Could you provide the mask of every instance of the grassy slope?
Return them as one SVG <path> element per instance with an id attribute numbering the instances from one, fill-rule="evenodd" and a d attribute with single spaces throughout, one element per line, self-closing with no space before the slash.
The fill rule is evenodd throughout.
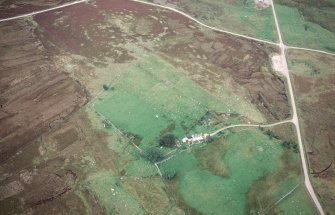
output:
<path id="1" fill-rule="evenodd" d="M 117 165 L 113 168 L 103 168 L 96 165 L 96 163 L 89 167 L 91 171 L 87 173 L 87 176 L 83 177 L 76 188 L 75 193 L 84 203 L 87 214 L 98 213 L 97 208 L 100 208 L 108 214 L 162 214 L 173 206 L 169 200 L 168 196 L 164 190 L 164 185 L 161 177 L 155 177 L 157 171 L 151 162 L 141 159 L 136 148 L 131 145 L 113 128 L 103 128 L 102 119 L 96 114 L 90 111 L 90 117 L 95 128 L 101 132 L 101 130 L 108 133 L 108 147 L 105 152 L 109 153 Z M 86 150 L 90 153 L 93 153 L 94 158 L 101 161 L 100 153 L 90 150 Z M 95 141 L 98 146 L 103 142 Z M 110 161 L 103 159 L 101 162 Z M 92 148 L 100 148 L 96 146 Z M 77 165 L 73 163 L 71 165 Z"/>
<path id="2" fill-rule="evenodd" d="M 181 0 L 179 3 L 169 2 L 169 5 L 173 4 L 177 5 L 175 7 L 180 9 L 206 24 L 227 30 L 267 40 L 276 41 L 277 39 L 275 32 L 275 27 L 271 8 L 269 8 L 262 10 L 255 9 L 253 0 L 243 1 L 236 1 L 222 0 L 212 1 L 200 0 L 196 1 L 190 0 Z"/>
<path id="3" fill-rule="evenodd" d="M 309 53 L 301 51 L 289 51 L 288 54 L 288 65 L 293 74 L 306 77 L 315 77 L 315 78 L 329 75 L 334 74 L 334 65 L 333 60 L 334 62 L 335 57 L 333 57 L 321 54 L 317 54 Z"/>
<path id="4" fill-rule="evenodd" d="M 174 168 L 177 173 L 177 179 L 179 186 L 181 195 L 186 203 L 200 212 L 204 214 L 244 214 L 246 211 L 247 193 L 256 181 L 276 173 L 286 166 L 280 166 L 280 160 L 283 153 L 293 153 L 284 151 L 277 140 L 271 140 L 257 129 L 247 129 L 237 133 L 233 133 L 210 144 L 204 148 L 211 148 L 212 154 L 211 158 L 215 163 L 219 163 L 227 169 L 224 177 L 220 177 L 220 168 L 211 168 L 210 165 L 202 165 L 203 156 L 208 156 L 208 152 L 204 154 L 196 152 L 195 156 L 189 153 L 184 153 L 160 165 L 162 171 L 170 171 Z M 283 178 L 270 194 L 273 203 L 299 182 L 299 177 L 296 176 L 292 178 Z M 294 200 L 299 202 L 299 209 L 306 205 L 307 211 L 311 206 L 309 201 L 305 201 L 303 197 Z M 263 189 L 257 195 L 265 195 L 268 191 Z M 297 154 L 292 155 L 297 157 Z M 284 208 L 280 207 L 281 211 Z"/>
<path id="5" fill-rule="evenodd" d="M 159 58 L 152 56 L 148 56 L 128 72 L 115 81 L 113 86 L 115 90 L 110 90 L 104 93 L 99 101 L 95 105 L 96 110 L 104 115 L 124 131 L 133 133 L 139 135 L 143 138 L 142 143 L 148 143 L 154 140 L 169 126 L 173 125 L 174 129 L 171 131 L 179 137 L 183 136 L 190 132 L 188 129 L 194 125 L 205 114 L 207 110 L 212 110 L 229 113 L 232 109 L 230 105 L 224 103 L 218 99 L 212 96 L 188 79 L 179 71 Z M 200 132 L 210 132 L 210 128 L 201 128 L 201 124 L 197 129 Z"/>
<path id="6" fill-rule="evenodd" d="M 318 213 L 310 199 L 308 193 L 302 185 L 300 185 L 293 193 L 286 198 L 283 199 L 278 205 L 273 208 L 273 212 L 276 214 L 283 214 L 281 215 L 290 214 L 296 214 L 313 215 L 317 215 Z"/>
<path id="7" fill-rule="evenodd" d="M 301 14 L 297 8 L 289 7 L 282 5 L 277 4 L 275 8 L 279 21 L 280 26 L 284 37 L 285 42 L 290 45 L 298 46 L 310 48 L 327 50 L 334 51 L 335 49 L 335 33 L 328 30 L 315 23 L 307 21 L 305 17 Z"/>
<path id="8" fill-rule="evenodd" d="M 110 172 L 101 172 L 93 176 L 92 176 L 87 180 L 90 187 L 98 198 L 100 202 L 100 204 L 104 205 L 109 213 L 113 213 L 117 211 L 122 214 L 144 214 L 142 208 L 130 194 L 125 191 L 119 179 Z"/>

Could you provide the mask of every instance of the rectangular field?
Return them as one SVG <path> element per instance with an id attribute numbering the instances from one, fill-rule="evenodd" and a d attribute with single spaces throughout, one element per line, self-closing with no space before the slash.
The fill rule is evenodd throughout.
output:
<path id="1" fill-rule="evenodd" d="M 110 85 L 111 89 L 102 94 L 95 104 L 96 110 L 106 117 L 122 130 L 127 133 L 129 132 L 135 135 L 139 135 L 143 143 L 149 143 L 155 140 L 162 134 L 166 132 L 171 132 L 181 139 L 186 134 L 191 134 L 193 128 L 200 132 L 204 132 L 208 133 L 214 128 L 204 127 L 197 122 L 209 111 L 228 112 L 233 111 L 229 104 L 226 104 L 199 87 L 172 66 L 156 56 L 148 55 L 121 76 Z M 231 117 L 224 123 L 229 123 L 236 122 L 236 118 Z"/>

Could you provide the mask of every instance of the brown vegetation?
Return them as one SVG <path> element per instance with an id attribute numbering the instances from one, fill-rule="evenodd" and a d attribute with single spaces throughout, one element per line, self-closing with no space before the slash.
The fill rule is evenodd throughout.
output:
<path id="1" fill-rule="evenodd" d="M 131 44 L 143 49 L 160 55 L 177 67 L 182 68 L 191 79 L 207 90 L 214 90 L 221 85 L 227 85 L 233 91 L 246 97 L 256 105 L 269 121 L 289 118 L 290 112 L 284 82 L 272 69 L 269 62 L 269 54 L 276 51 L 275 47 L 268 46 L 251 41 L 220 33 L 200 29 L 196 24 L 179 14 L 170 11 L 158 9 L 138 3 L 115 0 L 111 1 L 98 0 L 95 8 L 88 4 L 81 4 L 75 7 L 64 8 L 62 13 L 44 13 L 36 16 L 35 20 L 40 27 L 38 32 L 48 48 L 56 53 L 66 51 L 72 54 L 80 55 L 88 58 L 96 64 L 105 65 L 111 60 L 115 63 L 129 63 L 139 56 L 124 44 Z"/>
<path id="2" fill-rule="evenodd" d="M 72 1 L 70 0 L 55 0 L 57 1 L 51 0 L 36 0 L 32 1 L 18 0 L 3 0 L 1 1 L 0 12 L 0 18 L 7 18 L 12 17 L 23 14 L 34 12 L 38 10 L 41 10 L 60 5 Z"/>
<path id="3" fill-rule="evenodd" d="M 298 112 L 302 129 L 303 141 L 305 145 L 307 153 L 307 157 L 309 162 L 310 173 L 318 173 L 313 175 L 312 181 L 324 207 L 325 211 L 334 211 L 335 199 L 335 194 L 334 190 L 335 186 L 334 180 L 335 174 L 335 165 L 331 165 L 335 158 L 335 126 L 334 119 L 335 113 L 334 109 L 335 103 L 335 91 L 334 86 L 335 80 L 334 67 L 335 57 L 312 53 L 291 51 L 289 55 L 292 60 L 293 81 L 295 93 L 297 100 Z M 293 63 L 298 61 L 298 65 Z"/>
<path id="4" fill-rule="evenodd" d="M 24 20 L 1 23 L 1 34 L 0 45 L 2 52 L 0 56 L 0 71 L 1 75 L 0 86 L 1 96 L 0 100 L 1 104 L 0 117 L 0 136 L 1 140 L 0 149 L 0 162 L 7 159 L 25 145 L 47 130 L 66 119 L 70 114 L 86 103 L 87 99 L 84 91 L 79 84 L 70 78 L 63 72 L 55 69 L 55 67 L 43 45 L 36 37 L 33 32 L 33 27 Z"/>

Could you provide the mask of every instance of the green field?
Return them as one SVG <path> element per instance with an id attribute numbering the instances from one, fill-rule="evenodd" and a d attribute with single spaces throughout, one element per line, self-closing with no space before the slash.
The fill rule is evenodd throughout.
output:
<path id="1" fill-rule="evenodd" d="M 274 212 L 272 213 L 285 215 L 288 214 L 296 214 L 313 215 L 317 215 L 318 213 L 311 200 L 307 191 L 303 184 L 301 184 L 289 197 L 281 201 L 278 205 L 275 206 L 270 210 Z"/>
<path id="2" fill-rule="evenodd" d="M 126 171 L 126 176 L 145 177 L 147 177 L 157 175 L 157 170 L 155 166 L 149 161 L 144 159 L 141 159 L 134 161 L 127 166 Z"/>
<path id="3" fill-rule="evenodd" d="M 214 130 L 215 126 L 204 126 L 199 120 L 207 115 L 208 111 L 215 111 L 227 113 L 233 113 L 234 109 L 230 105 L 223 102 L 198 86 L 190 80 L 180 71 L 161 59 L 153 56 L 147 56 L 131 69 L 123 74 L 111 84 L 112 90 L 105 91 L 100 97 L 95 104 L 95 109 L 107 118 L 119 128 L 126 133 L 131 133 L 139 138 L 143 144 L 147 144 L 156 140 L 162 134 L 168 132 L 172 132 L 179 138 L 194 132 L 209 132 Z M 238 123 L 237 117 L 232 117 L 223 123 Z M 244 103 L 241 100 L 240 104 Z"/>
<path id="4" fill-rule="evenodd" d="M 321 49 L 329 51 L 335 51 L 335 33 L 326 29 L 319 25 L 315 23 L 306 20 L 306 19 L 297 8 L 276 4 L 275 7 L 277 15 L 281 30 L 283 34 L 283 40 L 289 45 L 304 47 L 308 48 Z"/>
<path id="5" fill-rule="evenodd" d="M 169 7 L 172 3 L 176 5 L 175 7 L 192 16 L 203 23 L 222 29 L 263 39 L 272 41 L 276 41 L 277 38 L 271 6 L 265 9 L 256 9 L 255 4 L 253 0 L 239 1 L 219 0 L 215 1 L 197 0 L 199 1 L 187 0 L 182 0 L 177 2 L 169 2 Z"/>
<path id="6" fill-rule="evenodd" d="M 290 214 L 292 210 L 286 210 L 281 207 L 281 204 L 289 204 L 291 200 L 300 203 L 295 206 L 302 210 L 303 214 L 308 214 L 308 210 L 313 207 L 308 199 L 305 195 L 291 194 L 277 205 L 276 202 L 298 184 L 301 183 L 299 163 L 300 162 L 298 154 L 282 148 L 279 140 L 271 139 L 267 136 L 257 129 L 246 129 L 238 132 L 229 133 L 225 136 L 215 141 L 200 149 L 193 150 L 193 153 L 185 152 L 159 165 L 162 172 L 171 172 L 172 170 L 176 172 L 176 176 L 173 180 L 178 186 L 181 198 L 185 203 L 199 212 L 205 214 L 247 214 L 261 212 L 273 212 L 273 210 L 284 210 Z M 285 166 L 287 162 L 297 162 L 291 166 Z M 254 203 L 255 198 L 256 199 L 265 201 L 260 203 Z"/>

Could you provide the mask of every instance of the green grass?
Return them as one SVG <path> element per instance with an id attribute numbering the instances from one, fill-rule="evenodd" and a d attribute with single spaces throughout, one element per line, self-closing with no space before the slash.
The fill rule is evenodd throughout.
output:
<path id="1" fill-rule="evenodd" d="M 100 172 L 93 176 L 92 176 L 86 180 L 86 185 L 94 192 L 95 196 L 99 199 L 99 203 L 105 208 L 109 214 L 115 214 L 116 210 L 120 214 L 144 214 L 140 204 L 128 193 L 123 189 L 123 186 L 119 179 L 110 172 L 106 171 L 107 172 Z"/>
<path id="2" fill-rule="evenodd" d="M 273 213 L 286 215 L 287 214 L 296 214 L 313 215 L 317 215 L 318 213 L 312 203 L 311 200 L 308 195 L 309 195 L 302 184 L 289 196 L 286 198 L 276 206 L 273 210 Z"/>
<path id="3" fill-rule="evenodd" d="M 197 121 L 205 114 L 207 110 L 212 110 L 224 112 L 229 112 L 230 106 L 224 103 L 208 93 L 186 77 L 183 73 L 179 71 L 163 60 L 154 56 L 147 56 L 143 60 L 128 71 L 115 81 L 113 86 L 116 90 L 104 92 L 100 99 L 96 102 L 95 106 L 96 110 L 105 116 L 123 131 L 132 133 L 142 137 L 142 143 L 147 144 L 157 140 L 160 135 L 172 124 L 173 128 L 171 132 L 180 138 L 191 132 L 189 129 L 197 125 Z M 203 132 L 209 132 L 208 128 L 203 128 Z M 197 130 L 201 130 L 198 125 Z"/>
<path id="4" fill-rule="evenodd" d="M 281 30 L 283 34 L 283 38 L 286 43 L 290 45 L 298 46 L 317 49 L 321 49 L 329 51 L 335 51 L 335 33 L 327 30 L 319 25 L 311 22 L 306 21 L 304 17 L 299 12 L 298 8 L 289 7 L 277 4 L 275 7 L 279 22 Z"/>
<path id="5" fill-rule="evenodd" d="M 262 16 L 268 17 L 264 20 L 263 27 L 255 31 L 257 32 L 255 36 L 258 38 L 274 41 L 276 41 L 277 37 L 277 35 L 275 29 L 273 14 L 271 8 L 267 8 L 263 13 L 264 15 Z"/>
<path id="6" fill-rule="evenodd" d="M 255 9 L 255 5 L 253 0 L 244 1 L 244 0 L 237 1 L 221 0 L 212 1 L 200 0 L 196 1 L 190 0 L 183 0 L 176 4 L 181 10 L 191 15 L 197 19 L 209 25 L 219 28 L 263 39 L 272 41 L 276 41 L 277 37 L 275 29 L 274 19 L 272 13 L 271 7 L 261 10 Z"/>
<path id="7" fill-rule="evenodd" d="M 279 140 L 270 139 L 257 129 L 248 129 L 235 133 L 230 133 L 226 136 L 216 140 L 201 149 L 194 150 L 193 153 L 185 152 L 159 165 L 162 172 L 175 170 L 177 174 L 175 181 L 179 186 L 179 192 L 186 204 L 204 214 L 246 214 L 248 193 L 252 186 L 259 180 L 266 178 L 275 174 L 283 168 L 287 168 L 287 174 L 291 175 L 289 168 L 281 164 L 283 153 L 292 153 L 293 158 L 299 155 L 283 149 Z M 274 202 L 284 195 L 298 183 L 300 178 L 295 176 L 282 179 L 279 184 L 270 195 Z M 262 195 L 268 191 L 261 189 L 258 194 Z M 208 154 L 211 154 L 210 158 L 213 162 L 208 161 Z M 219 167 L 225 169 L 224 174 L 219 174 L 223 171 Z M 206 150 L 205 154 L 197 150 Z M 296 201 L 301 201 L 300 197 L 297 197 Z M 221 165 L 212 165 L 218 163 Z M 305 203 L 310 205 L 310 202 Z"/>
<path id="8" fill-rule="evenodd" d="M 254 181 L 276 170 L 279 157 L 282 150 L 279 145 L 271 141 L 261 133 L 250 130 L 246 130 L 235 134 L 231 134 L 226 137 L 219 139 L 217 143 L 209 143 L 207 147 L 211 147 L 211 144 L 221 144 L 225 145 L 226 150 L 219 152 L 222 154 L 217 157 L 212 155 L 213 160 L 218 159 L 218 162 L 223 156 L 224 163 L 229 167 L 229 174 L 225 177 L 218 176 L 216 172 L 211 172 L 198 165 L 198 158 L 189 153 L 182 154 L 160 165 L 163 172 L 172 168 L 176 168 L 179 184 L 180 192 L 186 203 L 200 212 L 206 214 L 243 214 L 245 210 L 246 199 L 245 195 Z M 261 146 L 262 152 L 257 151 Z M 213 150 L 218 150 L 216 146 Z"/>
<path id="9" fill-rule="evenodd" d="M 163 163 L 159 166 L 162 172 L 164 172 L 168 171 L 172 169 L 176 171 L 176 173 L 180 178 L 182 177 L 190 171 L 197 169 L 198 162 L 197 160 L 191 153 L 187 152 L 182 152 L 182 153 L 167 161 Z"/>
<path id="10" fill-rule="evenodd" d="M 290 69 L 294 74 L 304 76 L 308 76 L 321 77 L 327 75 L 333 74 L 334 72 L 335 60 L 335 56 L 326 55 L 319 53 L 314 53 L 295 50 L 290 50 L 288 53 L 288 65 Z"/>
<path id="11" fill-rule="evenodd" d="M 155 166 L 150 162 L 146 160 L 142 159 L 138 159 L 140 160 L 137 160 L 128 165 L 126 169 L 126 176 L 146 177 L 153 176 L 157 174 L 157 170 Z"/>
<path id="12" fill-rule="evenodd" d="M 161 115 L 163 114 L 159 109 L 152 108 L 151 104 L 131 93 L 125 91 L 121 91 L 120 87 L 113 95 L 103 100 L 104 101 L 96 105 L 97 110 L 114 123 L 118 127 L 125 131 L 129 131 L 135 134 L 137 134 L 143 137 L 144 141 L 152 140 L 158 135 L 160 131 L 167 127 L 168 122 L 163 116 L 156 120 L 155 115 Z"/>

